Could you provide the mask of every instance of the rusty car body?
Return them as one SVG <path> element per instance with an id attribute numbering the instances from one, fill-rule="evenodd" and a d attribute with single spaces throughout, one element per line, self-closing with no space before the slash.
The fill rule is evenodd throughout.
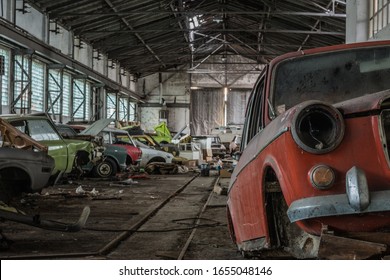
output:
<path id="1" fill-rule="evenodd" d="M 104 178 L 115 176 L 119 172 L 126 171 L 128 166 L 127 151 L 126 149 L 103 143 L 103 137 L 96 135 L 84 135 L 78 134 L 74 128 L 71 125 L 65 124 L 56 123 L 56 126 L 61 135 L 66 139 L 76 139 L 80 140 L 89 141 L 96 144 L 98 142 L 100 149 L 102 152 L 102 160 L 94 163 L 91 162 L 81 168 L 86 171 L 88 176 Z M 82 125 L 83 130 L 86 128 Z M 98 148 L 96 146 L 95 150 Z"/>
<path id="2" fill-rule="evenodd" d="M 20 195 L 22 192 L 29 193 L 38 192 L 47 185 L 54 166 L 54 159 L 48 155 L 48 151 L 47 147 L 35 141 L 27 135 L 22 133 L 0 118 L 0 200 L 7 201 L 14 196 Z"/>
<path id="3" fill-rule="evenodd" d="M 102 119 L 95 122 L 79 133 L 79 135 L 96 135 L 102 137 L 104 144 L 113 147 L 120 149 L 122 148 L 126 150 L 127 154 L 126 165 L 138 165 L 141 159 L 142 152 L 134 143 L 132 138 L 126 131 L 112 127 L 107 126 L 111 123 L 115 121 L 114 119 Z"/>
<path id="4" fill-rule="evenodd" d="M 65 174 L 73 173 L 78 175 L 83 174 L 82 166 L 86 165 L 90 162 L 97 162 L 101 160 L 101 152 L 98 146 L 98 150 L 95 150 L 96 145 L 90 141 L 67 139 L 63 139 L 57 130 L 54 124 L 50 118 L 44 114 L 38 115 L 22 115 L 13 114 L 9 115 L 2 115 L 3 120 L 14 127 L 21 132 L 26 134 L 43 146 L 47 146 L 49 155 L 54 158 L 55 166 L 52 172 L 52 179 L 55 180 L 61 177 Z"/>
<path id="5" fill-rule="evenodd" d="M 90 208 L 87 206 L 84 207 L 78 220 L 72 223 L 66 223 L 59 221 L 47 220 L 42 218 L 39 214 L 30 216 L 20 212 L 14 207 L 7 205 L 13 198 L 21 196 L 24 193 L 38 193 L 49 184 L 52 173 L 55 168 L 55 161 L 52 157 L 48 155 L 48 147 L 38 142 L 26 134 L 22 132 L 0 117 L 0 198 L 1 202 L 0 209 L 0 220 L 8 220 L 44 229 L 65 232 L 75 232 L 81 230 L 85 225 L 90 213 Z M 3 249 L 9 247 L 8 239 L 0 234 Z"/>
<path id="6" fill-rule="evenodd" d="M 273 60 L 260 75 L 252 91 L 247 107 L 239 161 L 232 175 L 228 192 L 227 212 L 231 237 L 243 255 L 261 254 L 270 249 L 282 248 L 296 258 L 365 258 L 388 253 L 389 244 L 377 238 L 380 232 L 389 235 L 390 224 L 390 41 L 378 41 L 325 47 L 285 54 Z M 362 233 L 373 238 L 366 238 L 364 242 L 378 245 L 374 251 L 367 255 L 359 255 L 355 245 L 362 239 L 350 237 Z M 340 247 L 330 252 L 324 245 L 324 239 L 330 235 L 334 237 L 348 237 L 347 241 L 336 238 L 333 244 L 339 245 L 343 243 L 351 254 L 340 256 Z"/>

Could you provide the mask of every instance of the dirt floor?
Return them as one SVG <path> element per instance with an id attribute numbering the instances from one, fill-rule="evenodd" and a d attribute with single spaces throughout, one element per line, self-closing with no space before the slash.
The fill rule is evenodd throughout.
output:
<path id="1" fill-rule="evenodd" d="M 44 189 L 40 195 L 25 196 L 13 203 L 27 214 L 32 215 L 39 214 L 39 218 L 71 223 L 77 220 L 83 208 L 89 205 L 91 212 L 84 229 L 78 232 L 63 232 L 51 231 L 8 221 L 1 221 L 1 232 L 8 242 L 0 252 L 0 259 L 162 259 L 190 259 L 194 260 L 233 259 L 243 259 L 230 239 L 226 222 L 226 195 L 217 194 L 213 190 L 216 184 L 226 188 L 230 179 L 216 176 L 201 176 L 192 172 L 179 175 L 147 175 L 136 178 L 106 181 L 87 179 L 79 180 Z"/>

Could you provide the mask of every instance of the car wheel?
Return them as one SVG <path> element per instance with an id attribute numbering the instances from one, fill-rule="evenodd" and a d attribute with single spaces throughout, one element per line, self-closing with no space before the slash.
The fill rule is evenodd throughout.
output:
<path id="1" fill-rule="evenodd" d="M 114 160 L 110 158 L 106 158 L 106 159 L 95 166 L 93 172 L 95 176 L 102 178 L 107 178 L 113 176 L 117 173 L 117 168 L 116 164 Z"/>
<path id="2" fill-rule="evenodd" d="M 8 167 L 0 170 L 0 200 L 7 204 L 11 201 L 12 198 L 21 196 L 23 192 L 29 191 L 31 181 L 29 175 L 24 171 L 18 168 Z"/>

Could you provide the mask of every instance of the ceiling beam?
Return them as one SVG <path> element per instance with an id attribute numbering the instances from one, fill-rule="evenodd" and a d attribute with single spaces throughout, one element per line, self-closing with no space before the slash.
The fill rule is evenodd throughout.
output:
<path id="1" fill-rule="evenodd" d="M 80 62 L 73 59 L 66 55 L 59 52 L 54 48 L 31 36 L 26 36 L 26 34 L 14 28 L 14 26 L 6 23 L 7 22 L 0 21 L 0 38 L 2 37 L 23 47 L 35 50 L 35 52 L 52 61 L 58 63 L 66 65 L 69 69 L 80 72 L 87 75 L 92 79 L 100 82 L 104 84 L 113 90 L 121 91 L 129 96 L 139 100 L 141 97 L 134 92 L 113 81 L 102 74 L 97 72 L 93 70 L 89 67 Z"/>
<path id="2" fill-rule="evenodd" d="M 189 16 L 206 15 L 224 15 L 222 14 L 231 15 L 258 15 L 260 16 L 267 15 L 267 12 L 261 11 L 203 11 L 202 10 L 192 11 L 143 11 L 139 11 L 115 12 L 96 12 L 66 13 L 56 13 L 52 12 L 50 15 L 57 18 L 73 16 L 98 16 L 96 15 L 105 16 L 129 16 L 138 14 L 147 15 L 157 15 L 161 14 L 166 15 L 185 15 Z M 271 15 L 292 16 L 322 17 L 346 18 L 346 14 L 329 12 L 320 13 L 312 12 L 303 12 L 281 11 L 275 11 L 270 13 Z"/>
<path id="3" fill-rule="evenodd" d="M 204 33 L 211 32 L 225 32 L 229 33 L 236 32 L 253 32 L 276 33 L 284 33 L 303 34 L 322 35 L 341 36 L 345 36 L 345 32 L 330 31 L 314 30 L 303 30 L 281 29 L 261 29 L 263 30 L 255 29 L 246 29 L 242 28 L 238 29 L 234 29 L 206 28 L 208 29 L 202 28 L 195 28 L 193 29 L 142 29 L 120 30 L 86 30 L 83 32 L 90 33 L 102 34 L 111 33 L 120 33 L 125 34 L 130 33 L 130 34 L 134 33 L 139 35 L 139 33 L 158 32 L 181 32 L 200 31 Z M 147 45 L 145 42 L 145 46 Z"/>
<path id="4" fill-rule="evenodd" d="M 134 35 L 137 37 L 137 38 L 147 49 L 161 64 L 164 67 L 166 67 L 165 63 L 159 58 L 153 50 L 143 39 L 137 31 L 136 30 Z M 134 29 L 127 20 L 121 17 L 120 18 L 125 25 L 129 28 L 129 31 L 134 32 Z M 110 0 L 104 0 L 116 14 L 118 11 L 115 7 Z"/>

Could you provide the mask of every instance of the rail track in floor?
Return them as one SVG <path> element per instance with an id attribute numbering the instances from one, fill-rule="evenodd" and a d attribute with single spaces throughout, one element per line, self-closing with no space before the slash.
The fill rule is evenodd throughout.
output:
<path id="1" fill-rule="evenodd" d="M 8 223 L 2 225 L 2 233 L 14 241 L 9 250 L 1 250 L 0 259 L 179 259 L 241 259 L 228 237 L 225 215 L 225 197 L 217 197 L 213 191 L 213 186 L 219 182 L 219 177 L 203 177 L 195 174 L 185 176 L 155 176 L 148 180 L 137 182 L 130 186 L 123 186 L 114 182 L 83 182 L 84 188 L 90 192 L 92 187 L 103 195 L 95 199 L 88 197 L 65 195 L 72 188 L 66 185 L 59 191 L 58 189 L 35 201 L 39 209 L 47 215 L 56 213 L 53 218 L 62 216 L 58 212 L 65 213 L 66 209 L 74 211 L 87 203 L 91 204 L 91 216 L 85 228 L 77 233 L 54 233 L 38 229 L 29 229 L 25 226 Z"/>

